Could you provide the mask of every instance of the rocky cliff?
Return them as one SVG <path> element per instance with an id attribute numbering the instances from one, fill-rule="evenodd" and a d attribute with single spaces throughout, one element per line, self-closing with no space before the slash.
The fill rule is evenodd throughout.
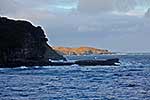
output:
<path id="1" fill-rule="evenodd" d="M 107 50 L 93 48 L 91 47 L 83 47 L 75 48 L 61 47 L 53 47 L 59 54 L 66 55 L 91 55 L 104 54 L 111 54 L 111 52 Z"/>
<path id="2" fill-rule="evenodd" d="M 56 60 L 65 59 L 64 57 L 60 55 L 47 44 L 48 39 L 46 37 L 43 30 L 40 26 L 34 27 L 30 22 L 26 21 L 18 20 L 14 20 L 3 17 L 0 17 L 0 64 L 4 64 L 22 62 L 20 63 L 34 62 L 38 63 L 39 62 L 48 62 L 49 58 L 50 59 Z"/>

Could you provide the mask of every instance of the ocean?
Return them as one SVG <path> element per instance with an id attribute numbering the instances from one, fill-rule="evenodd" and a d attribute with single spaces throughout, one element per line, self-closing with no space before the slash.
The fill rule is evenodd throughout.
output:
<path id="1" fill-rule="evenodd" d="M 49 66 L 37 67 L 39 66 L 29 68 L 25 67 L 13 68 L 0 68 L 0 100 L 150 100 L 150 54 L 122 54 L 118 55 L 110 55 L 76 56 L 70 56 L 66 57 L 71 61 L 73 60 L 86 59 L 100 59 L 115 58 L 119 58 L 121 63 L 120 66 L 80 66 L 76 65 L 70 66 Z"/>

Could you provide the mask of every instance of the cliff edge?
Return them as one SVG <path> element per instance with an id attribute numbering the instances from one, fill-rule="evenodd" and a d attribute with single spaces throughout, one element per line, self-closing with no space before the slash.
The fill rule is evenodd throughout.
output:
<path id="1" fill-rule="evenodd" d="M 49 61 L 49 59 L 56 60 L 60 60 L 65 59 L 64 57 L 60 55 L 47 44 L 48 39 L 47 39 L 45 34 L 44 33 L 43 29 L 39 26 L 36 27 L 34 26 L 29 22 L 28 21 L 16 20 L 9 19 L 5 17 L 0 17 L 0 64 L 4 64 L 19 63 L 36 63 L 38 64 L 40 62 L 44 63 Z"/>

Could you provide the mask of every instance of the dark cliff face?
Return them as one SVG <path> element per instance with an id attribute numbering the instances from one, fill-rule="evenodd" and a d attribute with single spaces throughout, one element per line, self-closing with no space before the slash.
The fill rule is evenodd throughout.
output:
<path id="1" fill-rule="evenodd" d="M 38 62 L 39 61 L 48 62 L 49 59 L 57 60 L 64 59 L 63 56 L 60 55 L 55 52 L 47 43 L 48 40 L 45 35 L 44 32 L 40 26 L 36 27 L 31 24 L 30 22 L 18 20 L 18 21 L 13 20 L 5 18 L 6 17 L 0 17 L 0 63 L 4 63 L 15 62 L 19 61 L 20 62 L 26 62 L 30 61 L 30 62 L 34 61 Z"/>

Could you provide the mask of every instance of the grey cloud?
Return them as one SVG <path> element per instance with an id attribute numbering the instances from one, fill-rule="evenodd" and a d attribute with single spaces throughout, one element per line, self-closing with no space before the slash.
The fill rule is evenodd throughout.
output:
<path id="1" fill-rule="evenodd" d="M 60 0 L 0 0 L 0 14 L 1 14 L 18 19 L 26 19 L 31 21 L 35 24 L 38 25 L 42 25 L 50 40 L 50 44 L 60 46 L 79 46 L 83 45 L 94 46 L 101 48 L 108 48 L 112 50 L 120 50 L 124 51 L 128 50 L 132 50 L 133 45 L 135 45 L 135 49 L 140 50 L 142 51 L 140 48 L 141 47 L 145 48 L 142 50 L 146 50 L 150 49 L 150 47 L 144 45 L 150 42 L 148 38 L 150 31 L 148 30 L 150 25 L 150 24 L 149 20 L 138 16 L 117 15 L 110 13 L 100 13 L 98 12 L 103 12 L 120 11 L 125 12 L 129 10 L 135 9 L 135 6 L 140 5 L 144 5 L 144 2 L 146 2 L 145 6 L 149 4 L 150 0 L 80 0 L 78 8 L 79 7 L 77 12 L 81 13 L 71 12 L 67 14 L 63 13 L 54 13 L 43 7 L 47 7 L 47 6 L 59 3 Z M 143 45 L 138 48 L 138 44 Z M 70 1 L 75 3 L 75 0 Z M 38 9 L 42 7 L 44 9 Z M 64 1 L 66 0 L 62 0 L 60 1 Z M 132 42 L 131 46 L 130 42 Z M 65 2 L 61 3 L 62 4 Z M 131 41 L 136 41 L 134 42 Z"/>
<path id="2" fill-rule="evenodd" d="M 136 9 L 138 7 L 143 7 L 141 6 L 145 7 L 150 6 L 150 0 L 79 0 L 79 4 L 78 9 L 80 12 L 91 13 L 97 13 L 104 12 L 113 11 L 128 12 L 128 11 Z"/>
<path id="3" fill-rule="evenodd" d="M 149 47 L 145 45 L 149 42 L 148 35 L 149 37 L 149 21 L 142 18 L 137 17 L 133 16 L 134 17 L 128 16 L 120 16 L 104 14 L 95 16 L 97 15 L 90 16 L 82 15 L 78 15 L 78 17 L 74 16 L 64 16 L 64 18 L 60 17 L 60 19 L 59 17 L 53 22 L 56 22 L 55 24 L 59 25 L 59 28 L 54 25 L 53 28 L 55 27 L 55 29 L 54 30 L 49 28 L 47 28 L 51 40 L 50 42 L 51 44 L 61 46 L 61 45 L 68 46 L 79 46 L 84 45 L 93 46 L 101 48 L 108 48 L 114 51 L 120 51 L 118 50 L 125 51 L 147 51 L 150 49 Z M 57 22 L 58 19 L 64 20 L 62 21 L 64 22 L 60 21 Z M 82 29 L 78 30 L 79 27 L 84 29 Z"/>
<path id="4" fill-rule="evenodd" d="M 113 2 L 109 0 L 79 0 L 79 3 L 78 10 L 82 12 L 88 12 L 93 13 L 103 11 L 108 11 L 113 9 L 113 3 L 112 5 Z"/>
<path id="5" fill-rule="evenodd" d="M 18 19 L 24 19 L 29 20 L 34 22 L 38 22 L 38 20 L 41 21 L 43 19 L 47 19 L 45 18 L 50 17 L 50 18 L 54 15 L 50 13 L 46 10 L 42 10 L 38 9 L 35 8 L 39 5 L 43 6 L 46 4 L 42 4 L 43 0 L 38 0 L 41 2 L 34 2 L 36 1 L 32 2 L 34 1 L 25 0 L 21 1 L 23 0 L 0 0 L 0 15 L 2 16 L 6 16 Z"/>
<path id="6" fill-rule="evenodd" d="M 15 9 L 18 9 L 18 5 L 17 2 L 16 2 L 13 0 L 0 0 L 0 14 L 6 14 L 15 13 L 18 11 Z"/>

